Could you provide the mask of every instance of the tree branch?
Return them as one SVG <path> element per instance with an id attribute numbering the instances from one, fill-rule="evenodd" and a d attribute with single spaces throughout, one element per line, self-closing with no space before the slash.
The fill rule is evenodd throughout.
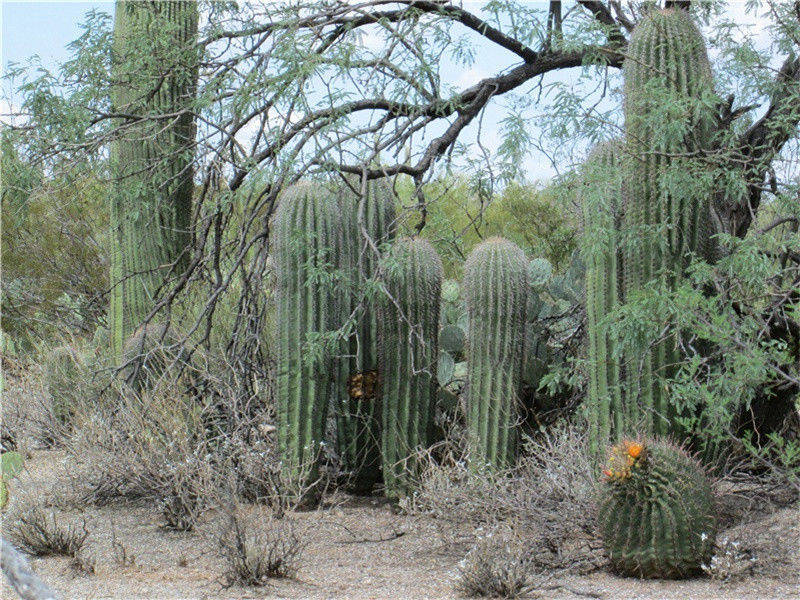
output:
<path id="1" fill-rule="evenodd" d="M 748 192 L 746 202 L 729 208 L 728 222 L 732 224 L 730 233 L 743 238 L 749 229 L 754 215 L 760 204 L 762 189 L 762 183 L 771 163 L 791 137 L 797 134 L 797 129 L 800 122 L 800 57 L 795 56 L 786 59 L 778 72 L 770 98 L 770 104 L 767 112 L 742 135 L 736 144 L 737 152 L 745 163 L 745 176 L 748 183 Z"/>

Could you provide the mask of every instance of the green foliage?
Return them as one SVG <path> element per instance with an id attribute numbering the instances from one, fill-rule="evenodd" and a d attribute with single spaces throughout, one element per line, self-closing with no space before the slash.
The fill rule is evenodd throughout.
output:
<path id="1" fill-rule="evenodd" d="M 367 183 L 365 196 L 352 198 L 345 192 L 344 209 L 350 216 L 351 239 L 347 245 L 349 265 L 355 285 L 352 295 L 352 306 L 343 306 L 342 319 L 348 318 L 352 309 L 357 311 L 355 332 L 349 340 L 343 356 L 337 360 L 339 370 L 343 370 L 336 379 L 335 395 L 333 401 L 337 403 L 337 447 L 343 470 L 350 474 L 350 482 L 356 489 L 368 490 L 380 480 L 380 425 L 381 421 L 380 402 L 379 337 L 381 326 L 378 315 L 376 297 L 373 289 L 377 283 L 380 260 L 385 248 L 393 241 L 397 225 L 394 198 L 390 182 L 379 180 Z"/>
<path id="2" fill-rule="evenodd" d="M 598 520 L 603 541 L 613 568 L 624 575 L 648 578 L 684 578 L 700 572 L 702 565 L 710 560 L 714 546 L 716 531 L 715 503 L 710 483 L 701 465 L 680 448 L 662 440 L 649 440 L 641 442 L 626 441 L 612 448 L 610 466 L 605 472 L 605 482 L 600 492 Z"/>
<path id="3" fill-rule="evenodd" d="M 278 446 L 286 479 L 301 484 L 313 483 L 317 474 L 317 463 L 323 440 L 332 377 L 335 373 L 331 362 L 334 349 L 339 345 L 341 321 L 341 294 L 336 287 L 346 273 L 339 269 L 350 241 L 347 228 L 347 220 L 337 198 L 326 191 L 325 187 L 307 181 L 286 190 L 280 198 L 273 225 L 273 255 L 276 278 L 277 325 L 276 409 L 278 421 Z M 344 382 L 337 382 L 336 387 L 344 387 Z"/>
<path id="4" fill-rule="evenodd" d="M 520 393 L 524 361 L 527 299 L 529 288 L 528 273 L 529 265 L 523 251 L 513 243 L 501 238 L 492 238 L 476 247 L 469 256 L 465 265 L 464 288 L 470 317 L 468 354 L 469 372 L 469 397 L 467 419 L 470 438 L 471 461 L 478 468 L 487 467 L 501 469 L 513 465 L 517 450 Z"/>
<path id="5" fill-rule="evenodd" d="M 408 493 L 412 478 L 418 474 L 417 453 L 427 448 L 433 440 L 434 412 L 438 389 L 437 375 L 438 357 L 437 339 L 439 326 L 442 268 L 441 260 L 431 244 L 421 238 L 402 238 L 395 243 L 385 261 L 385 279 L 386 297 L 382 299 L 380 316 L 383 329 L 381 366 L 383 393 L 382 448 L 384 482 L 388 497 L 397 498 Z"/>
<path id="6" fill-rule="evenodd" d="M 531 255 L 546 257 L 558 270 L 565 266 L 578 242 L 577 224 L 568 205 L 571 194 L 565 186 L 557 183 L 541 189 L 536 186 L 511 183 L 494 195 L 474 185 L 464 175 L 437 179 L 422 188 L 426 203 L 426 220 L 421 235 L 431 242 L 443 258 L 446 277 L 458 277 L 464 258 L 481 240 L 494 236 L 504 237 L 514 242 Z M 405 181 L 397 187 L 403 207 L 413 205 L 411 182 Z M 405 214 L 405 224 L 409 229 L 417 223 L 418 212 Z"/>
<path id="7" fill-rule="evenodd" d="M 114 186 L 110 204 L 111 236 L 111 298 L 109 318 L 113 352 L 119 358 L 125 341 L 153 309 L 153 299 L 166 281 L 182 271 L 188 263 L 191 234 L 195 124 L 192 112 L 183 109 L 193 101 L 198 78 L 198 56 L 194 45 L 198 26 L 198 7 L 194 1 L 179 0 L 141 3 L 117 1 L 114 26 L 112 103 L 116 112 L 143 117 L 128 126 L 136 131 L 118 139 L 112 147 L 110 165 L 114 178 Z M 180 114 L 166 125 L 157 117 L 164 114 Z"/>
<path id="8" fill-rule="evenodd" d="M 40 339 L 54 340 L 65 330 L 92 332 L 103 311 L 102 292 L 107 289 L 108 277 L 104 247 L 107 225 L 107 211 L 104 199 L 106 188 L 93 173 L 70 176 L 57 175 L 45 178 L 40 171 L 30 166 L 10 135 L 3 131 L 0 169 L 2 173 L 2 331 L 21 349 L 32 349 Z"/>
<path id="9" fill-rule="evenodd" d="M 644 287 L 656 279 L 662 288 L 669 289 L 680 279 L 694 252 L 706 258 L 711 257 L 710 192 L 692 183 L 694 165 L 682 157 L 709 146 L 713 114 L 713 80 L 703 38 L 686 11 L 680 9 L 652 10 L 639 23 L 633 33 L 624 67 L 625 87 L 625 150 L 630 156 L 630 171 L 626 187 L 625 230 L 633 239 L 624 258 L 624 300 L 629 302 Z M 671 376 L 680 358 L 675 339 L 667 337 L 648 348 L 642 347 L 635 353 L 642 356 L 639 368 L 628 368 L 628 404 L 635 402 L 643 408 L 642 417 L 649 422 L 648 430 L 663 433 L 672 427 L 673 411 L 658 379 Z"/>

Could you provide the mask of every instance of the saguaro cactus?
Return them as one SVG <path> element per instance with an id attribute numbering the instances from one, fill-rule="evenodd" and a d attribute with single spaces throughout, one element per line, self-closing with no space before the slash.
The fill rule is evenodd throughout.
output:
<path id="1" fill-rule="evenodd" d="M 467 419 L 469 428 L 472 460 L 474 465 L 479 467 L 504 468 L 512 465 L 516 457 L 519 417 L 519 393 L 523 375 L 526 327 L 526 311 L 529 287 L 529 265 L 523 251 L 513 243 L 501 238 L 492 238 L 478 245 L 468 256 L 464 271 L 464 287 L 469 317 L 468 347 L 467 351 L 469 394 Z"/>
<path id="2" fill-rule="evenodd" d="M 612 448 L 609 468 L 605 472 L 605 481 L 600 493 L 598 523 L 612 566 L 622 574 L 650 578 L 682 578 L 698 573 L 702 564 L 709 562 L 714 546 L 716 531 L 715 505 L 711 486 L 701 465 L 680 448 L 661 440 L 646 441 L 626 441 Z"/>
<path id="3" fill-rule="evenodd" d="M 600 454 L 615 434 L 634 426 L 628 417 L 629 409 L 622 399 L 620 357 L 604 318 L 619 305 L 621 299 L 622 261 L 619 236 L 622 202 L 620 141 L 599 144 L 589 155 L 583 172 L 582 203 L 584 221 L 583 254 L 587 267 L 586 288 L 587 325 L 589 344 L 588 353 L 589 387 L 586 408 L 589 425 L 590 444 L 595 455 Z"/>
<path id="4" fill-rule="evenodd" d="M 302 182 L 282 193 L 274 218 L 273 229 L 278 331 L 278 359 L 276 379 L 276 402 L 278 422 L 278 445 L 284 473 L 289 481 L 304 484 L 313 482 L 317 474 L 317 463 L 324 432 L 331 378 L 333 374 L 331 357 L 335 339 L 324 336 L 341 328 L 341 312 L 337 282 L 341 273 L 336 267 L 348 242 L 342 213 L 337 198 L 322 186 Z"/>
<path id="5" fill-rule="evenodd" d="M 713 114 L 709 98 L 713 91 L 712 76 L 703 38 L 687 13 L 679 8 L 650 12 L 637 26 L 632 36 L 624 66 L 626 153 L 632 158 L 625 194 L 624 221 L 627 234 L 637 242 L 625 257 L 624 274 L 624 290 L 626 303 L 634 293 L 657 278 L 662 286 L 672 286 L 681 276 L 691 253 L 710 256 L 709 193 L 697 192 L 696 183 L 690 175 L 692 166 L 687 156 L 708 144 Z M 650 421 L 655 432 L 664 432 L 671 424 L 671 410 L 657 377 L 669 377 L 679 359 L 674 338 L 668 338 L 652 348 L 642 350 L 640 359 L 629 365 L 627 383 L 628 402 L 639 402 L 644 417 Z"/>
<path id="6" fill-rule="evenodd" d="M 381 480 L 381 375 L 379 367 L 379 337 L 380 323 L 376 302 L 370 291 L 376 289 L 378 270 L 382 249 L 395 238 L 396 216 L 393 193 L 389 182 L 385 180 L 368 182 L 365 195 L 356 201 L 350 198 L 344 198 L 345 210 L 354 213 L 350 225 L 352 238 L 350 267 L 355 271 L 352 280 L 358 284 L 352 296 L 353 304 L 350 308 L 361 307 L 357 314 L 356 333 L 351 337 L 348 359 L 339 362 L 346 371 L 337 381 L 337 446 L 343 469 L 351 475 L 351 484 L 357 490 L 367 490 Z"/>
<path id="7" fill-rule="evenodd" d="M 198 10 L 195 0 L 161 0 L 142 2 L 118 0 L 116 4 L 112 69 L 114 80 L 111 99 L 116 112 L 142 117 L 139 121 L 119 124 L 125 130 L 112 146 L 111 161 L 114 183 L 110 204 L 111 244 L 111 279 L 110 322 L 112 349 L 118 359 L 121 354 L 124 342 L 153 308 L 153 299 L 167 277 L 180 272 L 188 260 L 192 206 L 195 123 L 191 107 L 197 84 L 198 70 L 198 52 L 196 46 Z"/>
<path id="8" fill-rule="evenodd" d="M 417 238 L 403 238 L 395 243 L 386 259 L 384 276 L 386 296 L 381 302 L 380 321 L 382 331 L 380 369 L 383 381 L 382 441 L 383 473 L 387 496 L 397 498 L 408 491 L 409 476 L 415 472 L 416 466 L 412 456 L 416 451 L 429 445 L 433 432 L 433 419 L 438 386 L 437 379 L 438 348 L 437 343 L 443 270 L 439 256 L 427 241 Z"/>

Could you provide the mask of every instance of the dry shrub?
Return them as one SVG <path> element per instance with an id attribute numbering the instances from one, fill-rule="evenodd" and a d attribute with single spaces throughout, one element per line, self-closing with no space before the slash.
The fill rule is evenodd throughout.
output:
<path id="1" fill-rule="evenodd" d="M 516 468 L 503 473 L 473 472 L 464 461 L 450 461 L 443 465 L 431 464 L 418 483 L 417 493 L 404 504 L 407 510 L 429 514 L 439 521 L 448 524 L 450 531 L 470 537 L 475 529 L 482 527 L 491 530 L 501 523 L 511 524 L 528 546 L 530 565 L 538 568 L 555 569 L 568 568 L 583 572 L 597 568 L 600 544 L 596 536 L 593 506 L 596 484 L 595 465 L 590 456 L 583 429 L 577 424 L 564 424 L 526 441 L 524 452 Z"/>
<path id="2" fill-rule="evenodd" d="M 524 547 L 519 540 L 507 534 L 495 531 L 479 538 L 473 547 L 459 564 L 455 587 L 456 591 L 467 597 L 513 598 L 518 598 L 531 590 L 528 561 Z"/>
<path id="3" fill-rule="evenodd" d="M 95 405 L 76 415 L 76 433 L 71 440 L 70 451 L 79 463 L 79 468 L 89 475 L 87 500 L 99 506 L 118 499 L 155 501 L 161 504 L 167 527 L 180 530 L 191 530 L 198 517 L 205 488 L 210 478 L 208 456 L 211 439 L 204 423 L 205 406 L 176 392 L 176 388 L 165 381 L 147 391 L 136 393 L 123 386 L 109 389 Z"/>
<path id="4" fill-rule="evenodd" d="M 18 515 L 5 519 L 4 528 L 5 532 L 10 538 L 13 544 L 28 554 L 35 556 L 58 555 L 68 556 L 77 559 L 89 533 L 85 519 L 70 518 L 53 510 L 47 510 L 41 505 L 35 504 L 23 510 Z"/>
<path id="5" fill-rule="evenodd" d="M 303 539 L 295 522 L 288 518 L 276 519 L 270 510 L 259 507 L 248 509 L 236 506 L 227 510 L 223 522 L 218 526 L 217 541 L 221 555 L 225 563 L 223 575 L 224 584 L 229 587 L 234 585 L 249 586 L 265 585 L 269 579 L 293 577 L 297 573 L 305 546 Z"/>

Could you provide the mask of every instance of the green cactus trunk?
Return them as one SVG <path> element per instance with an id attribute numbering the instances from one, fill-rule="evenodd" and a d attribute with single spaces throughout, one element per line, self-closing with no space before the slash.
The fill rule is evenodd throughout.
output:
<path id="1" fill-rule="evenodd" d="M 135 123 L 120 122 L 124 129 L 121 139 L 112 145 L 111 167 L 115 182 L 110 202 L 111 244 L 110 260 L 111 266 L 110 322 L 112 351 L 120 358 L 125 341 L 154 307 L 154 299 L 166 280 L 179 274 L 188 263 L 191 233 L 195 123 L 191 107 L 197 86 L 198 58 L 196 43 L 198 24 L 198 4 L 192 0 L 135 2 L 118 0 L 116 4 L 112 69 L 114 80 L 112 100 L 115 111 L 145 118 Z"/>
<path id="2" fill-rule="evenodd" d="M 620 142 L 607 142 L 594 149 L 587 160 L 582 191 L 582 205 L 584 220 L 583 253 L 587 267 L 586 290 L 587 326 L 589 345 L 588 354 L 589 386 L 586 411 L 589 428 L 590 449 L 595 456 L 600 456 L 611 441 L 626 431 L 635 430 L 636 423 L 631 421 L 635 417 L 623 401 L 621 386 L 622 375 L 619 352 L 604 320 L 621 303 L 622 259 L 619 241 L 619 232 L 622 204 Z"/>
<path id="3" fill-rule="evenodd" d="M 519 401 L 525 354 L 526 320 L 529 286 L 529 266 L 523 251 L 513 243 L 499 237 L 483 242 L 471 252 L 465 264 L 464 275 L 464 287 L 469 317 L 469 327 L 467 351 L 469 396 L 467 417 L 470 440 L 471 464 L 478 468 L 502 469 L 513 465 L 516 457 L 520 416 Z"/>
<path id="4" fill-rule="evenodd" d="M 352 241 L 350 245 L 351 255 L 350 266 L 354 271 L 352 281 L 357 282 L 347 314 L 356 309 L 357 319 L 356 331 L 349 341 L 349 350 L 339 363 L 343 372 L 337 379 L 337 446 L 343 470 L 350 474 L 350 484 L 355 491 L 368 491 L 381 480 L 381 391 L 379 365 L 379 317 L 375 299 L 367 290 L 376 286 L 382 246 L 393 241 L 396 228 L 396 217 L 393 192 L 388 181 L 380 180 L 368 183 L 365 196 L 357 202 L 345 198 L 346 210 L 353 213 L 351 228 Z"/>
<path id="5" fill-rule="evenodd" d="M 383 392 L 382 445 L 383 475 L 387 496 L 397 498 L 409 493 L 411 483 L 419 468 L 413 457 L 417 451 L 428 447 L 433 436 L 435 403 L 437 396 L 438 335 L 443 271 L 441 260 L 431 245 L 426 240 L 404 238 L 395 243 L 385 263 L 384 279 L 387 296 L 382 299 L 380 312 L 381 336 L 381 356 L 380 360 Z"/>
<path id="6" fill-rule="evenodd" d="M 703 564 L 708 564 L 713 552 L 717 527 L 712 487 L 701 465 L 680 448 L 662 440 L 640 442 L 626 442 L 612 449 L 611 462 L 599 495 L 598 521 L 600 532 L 612 566 L 621 574 L 647 578 L 683 578 L 699 573 Z"/>
<path id="7" fill-rule="evenodd" d="M 332 363 L 335 341 L 333 333 L 341 327 L 340 276 L 342 272 L 338 269 L 347 246 L 346 218 L 336 197 L 325 190 L 324 186 L 308 183 L 301 183 L 285 191 L 280 198 L 274 219 L 273 230 L 278 332 L 277 341 L 276 402 L 279 452 L 286 481 L 292 484 L 309 485 L 318 477 L 318 461 L 324 436 L 331 380 L 335 374 Z M 319 339 L 326 333 L 330 339 Z"/>
<path id="8" fill-rule="evenodd" d="M 690 172 L 691 164 L 685 157 L 709 144 L 713 113 L 709 108 L 713 85 L 711 70 L 702 36 L 685 11 L 677 9 L 650 12 L 638 25 L 632 36 L 624 66 L 626 150 L 632 161 L 625 193 L 624 221 L 627 234 L 638 241 L 625 257 L 624 274 L 625 302 L 630 301 L 633 293 L 654 280 L 669 290 L 679 281 L 692 252 L 707 257 L 711 254 L 709 200 L 708 194 L 681 191 L 669 181 Z M 671 336 L 633 356 L 626 370 L 628 402 L 638 402 L 645 430 L 665 432 L 672 427 L 674 414 L 659 378 L 671 377 L 680 358 L 675 337 Z"/>

